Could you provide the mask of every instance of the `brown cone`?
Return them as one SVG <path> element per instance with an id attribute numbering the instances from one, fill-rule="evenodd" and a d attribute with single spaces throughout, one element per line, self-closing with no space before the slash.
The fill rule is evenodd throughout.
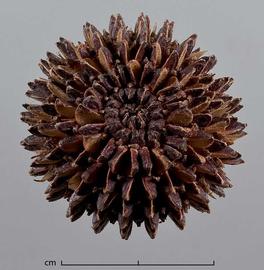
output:
<path id="1" fill-rule="evenodd" d="M 223 170 L 224 164 L 242 164 L 241 155 L 230 147 L 236 139 L 245 135 L 244 129 L 246 125 L 239 122 L 233 114 L 242 108 L 241 99 L 227 95 L 226 92 L 234 80 L 228 77 L 216 78 L 210 71 L 216 63 L 216 56 L 203 56 L 204 52 L 199 49 L 194 49 L 197 36 L 192 35 L 180 44 L 172 38 L 173 22 L 166 21 L 158 32 L 151 30 L 149 18 L 141 14 L 138 19 L 133 31 L 128 29 L 120 15 L 111 16 L 109 30 L 101 33 L 92 25 L 88 23 L 83 27 L 85 42 L 76 45 L 61 37 L 57 45 L 60 51 L 58 55 L 48 52 L 46 60 L 41 60 L 40 66 L 47 79 L 37 79 L 30 83 L 26 95 L 38 101 L 38 104 L 24 104 L 26 110 L 20 119 L 30 125 L 29 132 L 32 134 L 22 141 L 22 145 L 28 150 L 36 152 L 29 174 L 43 177 L 37 181 L 48 181 L 49 185 L 45 193 L 49 202 L 64 198 L 69 201 L 67 216 L 73 221 L 79 218 L 86 212 L 93 215 L 93 228 L 96 233 L 101 232 L 108 222 L 114 223 L 118 221 L 122 238 L 128 239 L 134 222 L 139 226 L 144 222 L 147 231 L 151 238 L 155 237 L 159 222 L 164 221 L 168 215 L 181 230 L 185 226 L 185 214 L 191 206 L 202 212 L 209 212 L 209 196 L 224 196 L 224 189 L 232 186 Z"/>

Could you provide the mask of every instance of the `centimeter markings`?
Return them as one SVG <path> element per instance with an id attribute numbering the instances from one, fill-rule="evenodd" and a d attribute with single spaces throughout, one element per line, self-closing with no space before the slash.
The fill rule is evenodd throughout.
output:
<path id="1" fill-rule="evenodd" d="M 131 267 L 136 266 L 153 266 L 151 267 L 160 266 L 167 267 L 188 266 L 198 266 L 196 267 L 202 266 L 206 266 L 210 267 L 211 266 L 215 266 L 215 260 L 212 261 L 212 263 L 140 263 L 138 259 L 137 263 L 64 263 L 61 259 L 61 266 L 77 266 L 75 267 L 82 266 L 95 266 L 93 267 L 100 266 L 111 267 L 115 266 L 118 267 L 127 266 Z"/>

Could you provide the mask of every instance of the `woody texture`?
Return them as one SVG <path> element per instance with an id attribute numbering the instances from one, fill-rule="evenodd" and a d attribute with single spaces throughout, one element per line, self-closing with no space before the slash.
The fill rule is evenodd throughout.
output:
<path id="1" fill-rule="evenodd" d="M 235 140 L 245 135 L 246 124 L 240 123 L 234 114 L 242 108 L 241 98 L 234 98 L 226 93 L 234 80 L 229 77 L 216 78 L 211 70 L 217 62 L 215 56 L 204 56 L 205 52 L 195 47 L 197 36 L 193 34 L 180 44 L 172 38 L 173 23 L 166 20 L 159 30 L 151 27 L 148 16 L 140 14 L 133 30 L 127 27 L 120 15 L 111 16 L 108 30 L 101 32 L 94 26 L 88 23 L 83 26 L 84 42 L 73 43 L 61 37 L 57 43 L 59 54 L 48 52 L 46 60 L 41 60 L 39 65 L 45 77 L 30 81 L 27 96 L 39 102 L 35 104 L 24 104 L 25 111 L 21 113 L 21 120 L 28 124 L 30 135 L 21 142 L 25 149 L 35 152 L 29 173 L 39 182 L 49 182 L 45 193 L 49 202 L 63 198 L 68 201 L 67 217 L 73 222 L 86 213 L 92 216 L 92 227 L 96 233 L 101 232 L 108 223 L 118 223 L 122 239 L 129 239 L 134 222 L 137 226 L 144 225 L 151 239 L 156 236 L 158 225 L 169 217 L 182 230 L 185 225 L 185 215 L 190 207 L 209 213 L 209 198 L 224 197 L 224 188 L 231 188 L 231 183 L 223 169 L 226 164 L 236 165 L 242 163 L 241 155 L 230 147 Z"/>

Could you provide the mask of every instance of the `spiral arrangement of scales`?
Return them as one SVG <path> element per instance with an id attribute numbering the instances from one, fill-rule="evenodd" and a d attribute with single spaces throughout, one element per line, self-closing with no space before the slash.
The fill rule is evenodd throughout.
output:
<path id="1" fill-rule="evenodd" d="M 241 98 L 234 98 L 226 93 L 234 80 L 229 77 L 216 78 L 210 71 L 216 63 L 216 56 L 203 56 L 205 52 L 194 48 L 197 36 L 193 34 L 180 44 L 172 38 L 173 23 L 166 20 L 160 30 L 151 30 L 149 17 L 142 14 L 138 17 L 134 30 L 128 28 L 120 15 L 110 17 L 109 30 L 102 33 L 93 25 L 86 23 L 83 28 L 85 41 L 75 44 L 63 38 L 58 39 L 57 46 L 60 51 L 58 55 L 48 52 L 46 60 L 41 60 L 39 65 L 46 77 L 37 79 L 30 83 L 26 95 L 38 101 L 38 104 L 25 104 L 21 119 L 30 126 L 29 130 L 31 134 L 21 142 L 25 149 L 36 152 L 31 165 L 30 174 L 35 177 L 40 176 L 39 182 L 47 181 L 49 185 L 45 192 L 49 201 L 54 201 L 65 197 L 69 202 L 67 216 L 73 221 L 81 217 L 84 213 L 93 214 L 92 227 L 96 233 L 101 232 L 108 222 L 118 222 L 122 239 L 128 239 L 131 233 L 133 221 L 139 227 L 143 222 L 147 232 L 151 238 L 155 237 L 160 222 L 164 222 L 168 215 L 181 230 L 185 225 L 185 214 L 191 206 L 202 212 L 209 212 L 209 197 L 224 196 L 224 188 L 232 187 L 230 181 L 223 170 L 225 164 L 239 164 L 243 162 L 241 155 L 230 147 L 235 140 L 245 135 L 244 129 L 247 124 L 240 123 L 234 114 L 242 108 Z"/>

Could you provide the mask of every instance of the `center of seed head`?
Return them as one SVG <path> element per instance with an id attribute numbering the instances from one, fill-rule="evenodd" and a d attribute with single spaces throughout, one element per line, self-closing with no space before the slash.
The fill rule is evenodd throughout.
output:
<path id="1" fill-rule="evenodd" d="M 162 105 L 150 91 L 146 89 L 129 87 L 124 89 L 118 89 L 113 95 L 109 96 L 105 106 L 104 115 L 106 126 L 104 131 L 108 133 L 118 141 L 124 144 L 137 144 L 141 146 L 148 145 L 156 145 L 158 144 L 165 125 L 164 117 L 162 111 Z"/>

